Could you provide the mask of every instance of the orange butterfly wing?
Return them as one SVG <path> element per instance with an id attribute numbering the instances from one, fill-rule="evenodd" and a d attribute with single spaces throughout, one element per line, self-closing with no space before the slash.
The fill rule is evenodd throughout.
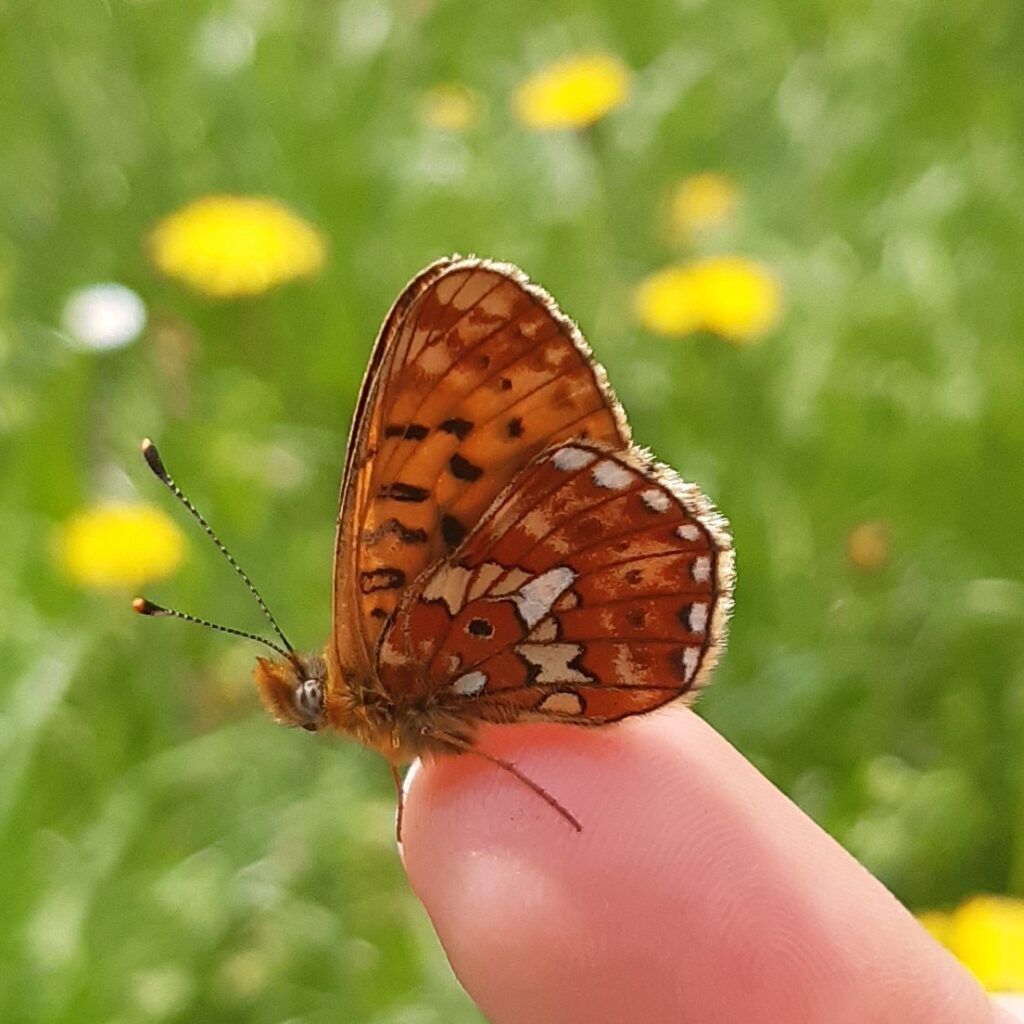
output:
<path id="1" fill-rule="evenodd" d="M 379 669 L 381 684 L 398 706 L 422 706 L 426 694 L 439 713 L 470 720 L 506 721 L 541 718 L 597 725 L 648 711 L 683 695 L 694 694 L 709 675 L 724 644 L 734 578 L 734 555 L 726 522 L 696 488 L 636 448 L 617 450 L 604 444 L 576 440 L 556 447 L 537 458 L 495 503 L 457 552 L 420 578 L 406 596 L 382 640 Z"/>
<path id="2" fill-rule="evenodd" d="M 469 534 L 498 495 L 539 452 L 560 440 L 580 436 L 620 447 L 629 443 L 629 430 L 623 413 L 575 325 L 563 315 L 549 295 L 512 266 L 482 260 L 452 258 L 433 263 L 409 284 L 387 316 L 373 351 L 357 409 L 343 479 L 335 552 L 333 653 L 344 678 L 373 679 L 379 634 L 403 595 L 425 568 L 439 562 Z"/>

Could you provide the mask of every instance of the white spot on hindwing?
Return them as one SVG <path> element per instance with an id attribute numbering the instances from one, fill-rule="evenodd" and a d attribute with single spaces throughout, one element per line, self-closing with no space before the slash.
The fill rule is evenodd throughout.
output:
<path id="1" fill-rule="evenodd" d="M 455 680 L 452 684 L 452 689 L 461 696 L 476 696 L 482 692 L 487 682 L 487 675 L 479 670 L 467 673 Z"/>
<path id="2" fill-rule="evenodd" d="M 652 488 L 642 492 L 641 497 L 645 505 L 651 510 L 655 512 L 662 513 L 670 509 L 671 503 L 665 492 Z"/>
<path id="3" fill-rule="evenodd" d="M 628 487 L 633 479 L 632 474 L 617 462 L 609 459 L 605 459 L 598 463 L 592 471 L 593 480 L 597 486 L 607 489 L 619 490 Z"/>
<path id="4" fill-rule="evenodd" d="M 694 647 L 687 647 L 683 655 L 682 661 L 684 669 L 684 679 L 686 683 L 691 682 L 698 665 L 700 658 L 700 652 L 698 648 Z"/>
<path id="5" fill-rule="evenodd" d="M 700 602 L 692 605 L 689 614 L 689 628 L 691 632 L 698 633 L 703 633 L 706 628 L 708 612 L 708 607 L 707 603 Z"/>
<path id="6" fill-rule="evenodd" d="M 466 603 L 466 591 L 473 571 L 461 565 L 445 565 L 431 578 L 423 590 L 423 599 L 430 601 L 442 601 L 453 616 L 459 613 Z"/>
<path id="7" fill-rule="evenodd" d="M 515 568 L 508 571 L 506 576 L 495 583 L 489 592 L 489 596 L 495 597 L 499 597 L 507 595 L 517 590 L 525 583 L 531 579 L 530 574 L 519 568 Z"/>
<path id="8" fill-rule="evenodd" d="M 580 715 L 584 710 L 582 698 L 576 693 L 571 691 L 559 691 L 551 694 L 544 699 L 539 706 L 539 710 L 567 715 Z"/>
<path id="9" fill-rule="evenodd" d="M 524 584 L 512 598 L 516 604 L 520 615 L 530 629 L 551 612 L 552 606 L 565 590 L 569 588 L 578 575 L 569 567 L 559 566 L 547 571 Z"/>
<path id="10" fill-rule="evenodd" d="M 711 564 L 709 556 L 700 556 L 694 560 L 692 567 L 692 575 L 694 580 L 699 583 L 707 582 L 710 578 Z"/>
<path id="11" fill-rule="evenodd" d="M 576 447 L 568 446 L 560 448 L 554 452 L 551 459 L 555 467 L 565 473 L 582 469 L 594 462 L 596 458 L 595 453 Z"/>
<path id="12" fill-rule="evenodd" d="M 701 535 L 699 530 L 694 524 L 685 524 L 678 527 L 676 531 L 677 535 L 682 539 L 689 541 L 695 541 L 699 540 Z"/>
<path id="13" fill-rule="evenodd" d="M 476 570 L 474 579 L 467 593 L 467 600 L 472 601 L 484 594 L 488 589 L 505 571 L 504 567 L 496 562 L 489 562 L 482 565 Z"/>
<path id="14" fill-rule="evenodd" d="M 593 682 L 592 677 L 570 666 L 570 662 L 582 655 L 582 648 L 579 644 L 565 643 L 521 643 L 514 648 L 516 652 L 538 670 L 531 682 L 542 685 Z"/>
<path id="15" fill-rule="evenodd" d="M 556 619 L 552 616 L 547 616 L 529 633 L 527 640 L 531 642 L 543 643 L 556 641 L 558 637 L 558 627 Z"/>

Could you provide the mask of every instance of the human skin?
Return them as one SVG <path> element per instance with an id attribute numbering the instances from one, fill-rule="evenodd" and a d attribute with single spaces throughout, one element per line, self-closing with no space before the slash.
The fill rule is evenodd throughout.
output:
<path id="1" fill-rule="evenodd" d="M 553 725 L 485 727 L 478 736 L 483 751 L 510 760 L 554 795 L 583 823 L 581 834 L 508 772 L 474 755 L 443 757 L 417 769 L 407 782 L 402 854 L 411 884 L 427 909 L 457 976 L 492 1024 L 919 1024 L 995 1024 L 1018 1019 L 991 1004 L 969 974 L 927 934 L 889 892 L 708 725 L 690 711 L 671 709 L 595 730 Z"/>

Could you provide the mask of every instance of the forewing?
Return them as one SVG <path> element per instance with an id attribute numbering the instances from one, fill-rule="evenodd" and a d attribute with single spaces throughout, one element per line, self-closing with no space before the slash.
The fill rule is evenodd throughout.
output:
<path id="1" fill-rule="evenodd" d="M 551 298 L 513 266 L 469 259 L 442 261 L 426 269 L 399 297 L 379 335 L 361 393 L 343 480 L 335 555 L 334 646 L 340 665 L 371 664 L 379 634 L 406 589 L 426 567 L 444 558 L 467 536 L 496 497 L 540 451 L 565 438 L 586 438 L 618 445 L 628 444 L 628 429 L 622 411 L 574 324 L 561 313 Z"/>
<path id="2" fill-rule="evenodd" d="M 542 718 L 597 724 L 648 711 L 675 698 L 694 694 L 706 681 L 724 644 L 734 578 L 734 557 L 727 524 L 697 488 L 637 449 L 615 450 L 605 445 L 579 441 L 558 446 L 538 457 L 494 504 L 457 553 L 420 578 L 403 600 L 382 641 L 378 671 L 383 685 L 398 706 L 413 705 L 427 694 L 433 706 L 471 718 L 502 721 Z"/>

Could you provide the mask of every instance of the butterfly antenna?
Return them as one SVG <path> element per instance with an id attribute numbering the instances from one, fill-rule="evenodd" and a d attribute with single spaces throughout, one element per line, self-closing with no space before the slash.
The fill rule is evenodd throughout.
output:
<path id="1" fill-rule="evenodd" d="M 163 607 L 156 604 L 143 597 L 136 597 L 132 603 L 133 610 L 140 614 L 153 617 L 172 617 L 217 631 L 258 642 L 269 648 L 289 660 L 293 658 L 295 652 L 289 651 L 264 638 L 252 633 L 212 622 L 177 610 Z"/>
<path id="2" fill-rule="evenodd" d="M 245 584 L 271 626 L 284 645 L 285 650 L 252 634 L 219 625 L 176 611 L 160 607 L 140 597 L 133 602 L 133 608 L 141 614 L 157 616 L 170 616 L 204 625 L 214 629 L 262 642 L 291 660 L 296 659 L 295 651 L 283 632 L 250 578 L 237 562 L 197 508 L 178 486 L 168 472 L 156 447 L 150 439 L 146 438 L 141 443 L 142 454 L 150 470 L 174 495 L 201 527 Z"/>

